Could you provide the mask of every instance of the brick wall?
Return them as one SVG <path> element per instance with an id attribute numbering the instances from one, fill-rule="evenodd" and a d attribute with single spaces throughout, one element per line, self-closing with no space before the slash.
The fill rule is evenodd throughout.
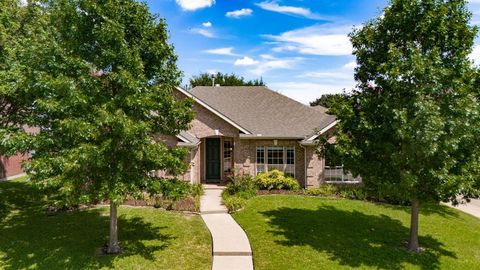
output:
<path id="1" fill-rule="evenodd" d="M 27 156 L 23 155 L 17 155 L 9 158 L 3 157 L 5 156 L 0 156 L 0 179 L 4 179 L 5 178 L 10 177 L 24 173 L 21 165 L 24 160 L 27 160 Z"/>

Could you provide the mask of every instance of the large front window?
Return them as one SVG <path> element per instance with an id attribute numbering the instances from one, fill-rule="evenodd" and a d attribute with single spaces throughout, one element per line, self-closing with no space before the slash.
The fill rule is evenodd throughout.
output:
<path id="1" fill-rule="evenodd" d="M 294 177 L 295 173 L 295 152 L 294 147 L 272 146 L 258 146 L 256 149 L 256 173 L 268 171 L 276 169 L 281 171 L 290 176 Z"/>

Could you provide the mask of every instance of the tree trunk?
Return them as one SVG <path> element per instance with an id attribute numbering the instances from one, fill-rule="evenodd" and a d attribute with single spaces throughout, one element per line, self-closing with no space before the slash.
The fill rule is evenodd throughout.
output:
<path id="1" fill-rule="evenodd" d="M 408 250 L 412 252 L 418 252 L 420 251 L 418 239 L 418 233 L 419 205 L 419 201 L 415 199 L 411 201 L 411 216 L 410 235 L 410 239 L 408 245 Z"/>
<path id="2" fill-rule="evenodd" d="M 110 222 L 109 239 L 109 243 L 107 249 L 107 253 L 110 254 L 115 254 L 120 253 L 121 249 L 121 248 L 118 242 L 117 218 L 117 205 L 112 202 L 110 202 Z"/>

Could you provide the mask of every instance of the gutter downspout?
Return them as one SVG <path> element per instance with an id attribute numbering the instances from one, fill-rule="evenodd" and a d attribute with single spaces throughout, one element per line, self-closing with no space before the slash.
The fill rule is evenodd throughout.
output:
<path id="1" fill-rule="evenodd" d="M 299 146 L 304 149 L 304 188 L 307 189 L 307 161 L 306 163 L 307 157 L 307 151 L 306 147 L 299 143 Z"/>

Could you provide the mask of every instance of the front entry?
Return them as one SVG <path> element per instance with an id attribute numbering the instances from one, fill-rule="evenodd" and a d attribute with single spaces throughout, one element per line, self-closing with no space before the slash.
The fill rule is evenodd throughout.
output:
<path id="1" fill-rule="evenodd" d="M 205 159 L 206 169 L 205 167 L 206 175 L 206 182 L 219 182 L 221 178 L 221 138 L 206 138 L 205 153 Z"/>

